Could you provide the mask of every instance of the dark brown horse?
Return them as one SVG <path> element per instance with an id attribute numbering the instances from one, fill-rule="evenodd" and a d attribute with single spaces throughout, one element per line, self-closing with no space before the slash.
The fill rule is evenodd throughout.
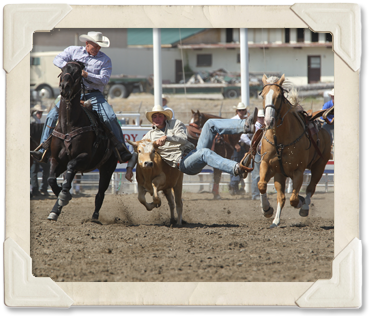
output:
<path id="1" fill-rule="evenodd" d="M 241 134 L 225 134 L 227 135 L 217 136 L 214 141 L 211 149 L 219 155 L 230 160 L 234 152 L 235 146 L 238 142 L 240 138 Z M 187 125 L 188 136 L 188 140 L 196 146 L 199 137 L 203 126 L 208 119 L 223 119 L 222 117 L 216 116 L 208 113 L 204 113 L 197 111 L 190 110 L 192 111 L 192 117 L 188 127 Z M 214 182 L 212 192 L 214 196 L 214 199 L 221 199 L 219 192 L 219 185 L 221 177 L 222 171 L 214 168 L 213 178 Z M 249 148 L 245 148 L 246 152 Z"/>
<path id="2" fill-rule="evenodd" d="M 82 107 L 80 103 L 83 63 L 75 61 L 71 61 L 64 66 L 60 77 L 60 82 L 61 100 L 59 110 L 59 121 L 52 134 L 50 149 L 51 150 L 49 183 L 54 193 L 58 198 L 54 206 L 49 215 L 48 219 L 56 221 L 61 212 L 62 208 L 67 205 L 72 197 L 70 193 L 71 184 L 76 173 L 79 172 L 83 173 L 98 169 L 100 174 L 99 187 L 95 200 L 95 209 L 91 219 L 97 222 L 99 215 L 99 211 L 102 205 L 106 191 L 109 185 L 111 177 L 117 165 L 117 159 L 113 153 L 113 149 L 107 136 L 105 135 L 103 126 L 93 112 Z M 57 183 L 57 177 L 66 170 L 66 174 L 65 179 L 61 187 Z"/>

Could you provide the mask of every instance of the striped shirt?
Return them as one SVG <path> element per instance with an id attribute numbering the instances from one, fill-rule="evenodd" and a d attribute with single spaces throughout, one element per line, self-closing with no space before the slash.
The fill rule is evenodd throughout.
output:
<path id="1" fill-rule="evenodd" d="M 111 59 L 103 52 L 99 51 L 96 56 L 89 55 L 85 47 L 79 46 L 71 46 L 66 48 L 63 52 L 57 55 L 53 61 L 54 65 L 61 69 L 64 67 L 67 62 L 75 60 L 82 62 L 86 65 L 84 70 L 88 73 L 88 77 L 83 79 L 86 90 L 92 90 L 96 89 L 103 93 L 104 87 L 108 82 L 110 78 L 112 71 L 112 66 Z"/>

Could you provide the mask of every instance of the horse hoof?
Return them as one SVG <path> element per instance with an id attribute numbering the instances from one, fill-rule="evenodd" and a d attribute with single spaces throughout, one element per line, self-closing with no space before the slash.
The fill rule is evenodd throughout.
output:
<path id="1" fill-rule="evenodd" d="M 102 222 L 101 222 L 97 219 L 92 218 L 91 221 L 91 222 L 101 225 L 103 225 Z"/>
<path id="2" fill-rule="evenodd" d="M 273 216 L 274 210 L 272 207 L 268 207 L 270 208 L 266 211 L 265 212 L 262 208 L 262 212 L 264 216 L 264 217 L 269 218 Z"/>
<path id="3" fill-rule="evenodd" d="M 57 221 L 58 217 L 59 216 L 55 213 L 51 212 L 48 217 L 47 219 L 51 221 Z"/>
<path id="4" fill-rule="evenodd" d="M 220 195 L 218 194 L 216 195 L 214 195 L 213 199 L 217 200 L 221 200 L 222 199 Z"/>
<path id="5" fill-rule="evenodd" d="M 271 229 L 272 228 L 278 227 L 278 225 L 277 225 L 273 223 L 274 224 L 271 224 L 269 228 Z"/>
<path id="6" fill-rule="evenodd" d="M 66 206 L 72 198 L 72 196 L 69 191 L 62 191 L 59 193 L 58 200 L 58 205 L 61 206 Z"/>
<path id="7" fill-rule="evenodd" d="M 299 215 L 302 217 L 307 217 L 309 214 L 309 208 L 305 209 L 302 207 L 299 212 Z"/>

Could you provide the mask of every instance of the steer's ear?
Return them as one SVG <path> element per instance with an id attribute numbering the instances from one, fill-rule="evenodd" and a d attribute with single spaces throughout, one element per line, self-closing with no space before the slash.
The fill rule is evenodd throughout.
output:
<path id="1" fill-rule="evenodd" d="M 137 148 L 138 146 L 137 142 L 133 142 L 129 140 L 126 140 L 129 144 L 133 146 L 134 151 L 137 152 Z"/>

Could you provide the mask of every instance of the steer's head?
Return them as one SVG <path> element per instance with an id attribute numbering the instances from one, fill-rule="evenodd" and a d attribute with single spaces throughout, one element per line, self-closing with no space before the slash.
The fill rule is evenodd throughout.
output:
<path id="1" fill-rule="evenodd" d="M 143 168 L 153 168 L 154 166 L 154 162 L 155 152 L 157 148 L 158 147 L 156 143 L 151 141 L 152 140 L 145 139 L 140 141 L 134 142 L 127 140 L 127 142 L 133 146 L 135 152 L 138 153 L 138 164 Z"/>

